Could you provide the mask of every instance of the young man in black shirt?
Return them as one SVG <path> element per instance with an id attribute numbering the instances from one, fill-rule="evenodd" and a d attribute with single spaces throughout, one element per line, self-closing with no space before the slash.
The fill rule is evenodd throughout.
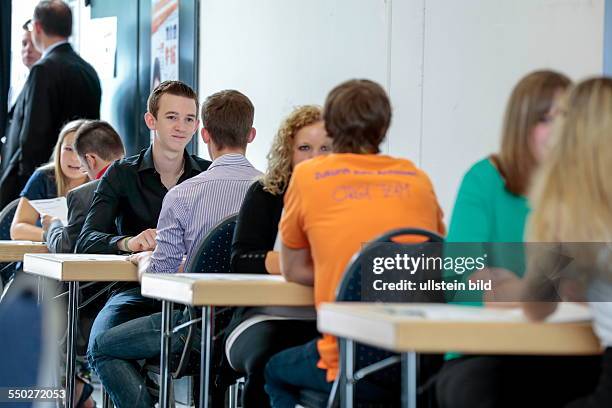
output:
<path id="1" fill-rule="evenodd" d="M 164 197 L 169 189 L 207 169 L 210 162 L 188 154 L 184 149 L 198 128 L 198 102 L 196 93 L 188 86 L 178 81 L 165 81 L 154 89 L 148 100 L 148 110 L 144 118 L 147 125 L 154 133 L 153 144 L 138 155 L 124 159 L 111 165 L 101 179 L 77 243 L 76 252 L 115 254 L 153 250 L 155 246 L 156 227 Z M 89 339 L 88 358 L 94 370 L 99 362 L 92 360 L 90 350 L 97 336 L 112 327 L 138 317 L 154 313 L 160 309 L 159 302 L 143 298 L 137 285 L 118 284 L 118 288 L 95 319 Z M 136 369 L 129 362 L 125 370 Z"/>

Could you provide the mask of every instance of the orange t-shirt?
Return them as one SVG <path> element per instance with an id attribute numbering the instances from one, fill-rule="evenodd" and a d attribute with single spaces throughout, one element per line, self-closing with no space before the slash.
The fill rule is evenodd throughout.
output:
<path id="1" fill-rule="evenodd" d="M 422 228 L 441 234 L 445 233 L 440 207 L 428 176 L 410 161 L 383 155 L 369 155 L 344 153 L 317 157 L 297 165 L 285 195 L 284 212 L 279 225 L 283 244 L 292 249 L 310 248 L 314 266 L 314 289 L 315 305 L 334 300 L 336 288 L 352 256 L 360 250 L 363 244 L 392 229 L 404 227 Z M 338 350 L 335 337 L 324 333 L 317 345 L 321 358 L 317 367 L 327 370 L 327 381 L 333 381 L 337 374 L 338 362 Z"/>

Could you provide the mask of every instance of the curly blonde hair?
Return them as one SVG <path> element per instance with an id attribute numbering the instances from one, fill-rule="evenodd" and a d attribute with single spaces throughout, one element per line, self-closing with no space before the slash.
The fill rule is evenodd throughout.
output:
<path id="1" fill-rule="evenodd" d="M 261 181 L 264 191 L 274 195 L 278 195 L 283 194 L 287 186 L 292 173 L 292 160 L 295 136 L 299 130 L 322 120 L 322 112 L 320 107 L 315 105 L 304 105 L 296 108 L 284 119 L 275 137 L 271 148 L 267 156 L 268 162 L 268 168 Z"/>

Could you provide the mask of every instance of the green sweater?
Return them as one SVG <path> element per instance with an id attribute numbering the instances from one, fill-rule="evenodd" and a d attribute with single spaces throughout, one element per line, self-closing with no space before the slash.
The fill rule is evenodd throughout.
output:
<path id="1" fill-rule="evenodd" d="M 524 236 L 525 221 L 529 212 L 528 203 L 525 197 L 514 195 L 505 189 L 504 181 L 499 172 L 488 158 L 478 162 L 466 173 L 461 184 L 454 207 L 447 239 L 448 242 L 523 242 Z"/>
<path id="2" fill-rule="evenodd" d="M 486 158 L 474 164 L 464 177 L 460 186 L 453 211 L 449 230 L 446 242 L 453 243 L 477 242 L 478 243 L 523 242 L 525 224 L 529 211 L 527 198 L 515 195 L 506 190 L 503 178 L 490 160 Z M 492 245 L 487 251 L 488 256 L 487 265 L 492 266 L 503 267 L 513 271 L 521 277 L 524 273 L 525 267 L 524 254 L 520 245 L 504 246 Z M 482 305 L 482 294 L 478 292 L 470 293 L 463 292 L 455 295 L 454 300 L 462 304 L 476 306 Z M 458 278 L 453 272 L 444 272 L 447 279 Z M 465 273 L 460 280 L 465 281 L 470 277 Z M 447 354 L 447 359 L 457 357 L 457 354 Z M 453 303 L 453 295 L 449 294 L 448 302 Z M 462 253 L 457 256 L 464 256 L 469 254 Z M 449 252 L 455 252 L 452 246 Z"/>

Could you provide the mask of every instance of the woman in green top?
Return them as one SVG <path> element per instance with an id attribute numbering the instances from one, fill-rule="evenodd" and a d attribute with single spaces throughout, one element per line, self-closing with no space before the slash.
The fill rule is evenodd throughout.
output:
<path id="1" fill-rule="evenodd" d="M 571 82 L 562 74 L 550 71 L 538 71 L 525 76 L 515 87 L 509 100 L 504 120 L 500 152 L 475 163 L 465 176 L 459 190 L 451 220 L 447 242 L 506 243 L 523 241 L 525 222 L 529 212 L 526 196 L 532 174 L 544 156 L 553 118 L 557 113 L 557 102 Z M 597 361 L 589 358 L 556 358 L 521 356 L 498 357 L 494 356 L 465 356 L 448 360 L 440 372 L 437 383 L 437 395 L 440 408 L 560 406 L 589 389 L 597 375 L 585 374 L 596 366 Z M 488 265 L 504 269 L 495 269 L 499 273 L 515 273 L 522 276 L 525 267 L 522 255 L 517 256 L 517 251 L 493 245 L 487 247 L 489 254 Z M 462 300 L 461 294 L 456 294 L 454 300 Z M 481 297 L 470 300 L 482 301 Z"/>
<path id="2" fill-rule="evenodd" d="M 475 163 L 464 177 L 457 196 L 447 238 L 447 242 L 522 242 L 526 218 L 529 211 L 526 196 L 531 176 L 544 155 L 554 116 L 557 112 L 556 102 L 570 83 L 569 79 L 563 75 L 552 71 L 536 71 L 526 76 L 517 84 L 512 93 L 505 113 L 500 152 Z"/>

